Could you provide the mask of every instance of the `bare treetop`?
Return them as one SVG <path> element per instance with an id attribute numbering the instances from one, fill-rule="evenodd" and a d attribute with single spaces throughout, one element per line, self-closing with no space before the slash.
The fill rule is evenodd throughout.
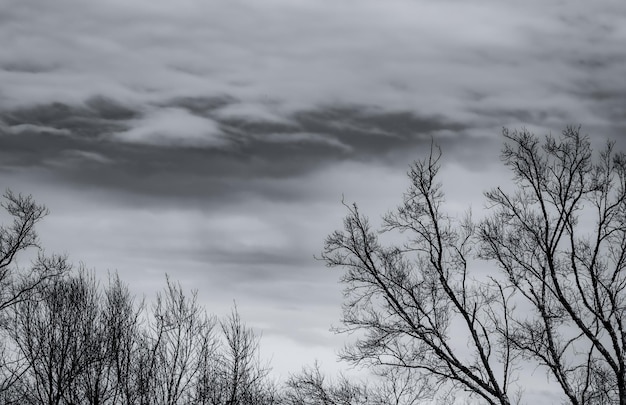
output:
<path id="1" fill-rule="evenodd" d="M 485 193 L 488 204 L 486 219 L 475 223 L 469 215 L 460 219 L 445 213 L 443 186 L 438 181 L 441 152 L 434 148 L 427 159 L 413 163 L 408 174 L 411 183 L 399 207 L 385 216 L 383 228 L 376 232 L 355 205 L 349 206 L 343 229 L 328 236 L 322 256 L 328 266 L 344 268 L 345 299 L 341 331 L 364 331 L 356 343 L 345 351 L 342 357 L 354 363 L 414 370 L 433 395 L 461 390 L 490 404 L 511 404 L 525 388 L 516 381 L 521 366 L 543 367 L 560 386 L 563 394 L 572 404 L 626 403 L 625 331 L 623 322 L 626 300 L 626 159 L 610 144 L 594 157 L 588 139 L 575 128 L 567 128 L 559 138 L 548 136 L 543 140 L 527 131 L 502 132 L 506 141 L 502 154 L 504 164 L 513 172 L 515 190 L 509 194 L 499 187 Z M 401 232 L 406 243 L 384 247 L 377 233 Z M 497 264 L 501 273 L 488 275 L 476 270 L 482 266 L 478 258 Z M 591 217 L 595 217 L 595 228 L 585 226 Z"/>

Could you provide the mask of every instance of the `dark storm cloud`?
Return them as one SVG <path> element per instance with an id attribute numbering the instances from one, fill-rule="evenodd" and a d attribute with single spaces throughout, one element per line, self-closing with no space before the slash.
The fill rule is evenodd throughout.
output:
<path id="1" fill-rule="evenodd" d="M 128 127 L 123 122 L 137 117 L 139 113 L 109 99 L 98 97 L 88 99 L 82 106 L 75 106 L 62 103 L 53 103 L 42 105 L 37 105 L 0 111 L 0 122 L 4 124 L 5 131 L 18 135 L 30 132 L 64 134 L 77 138 L 99 137 L 121 131 Z"/>
<path id="2" fill-rule="evenodd" d="M 218 145 L 155 145 L 120 141 L 114 134 L 131 130 L 134 123 L 143 118 L 143 113 L 105 98 L 92 98 L 79 107 L 59 103 L 14 109 L 0 113 L 0 118 L 4 124 L 3 134 L 0 138 L 0 167 L 40 167 L 48 170 L 60 180 L 92 187 L 102 187 L 144 195 L 180 198 L 197 197 L 228 200 L 256 195 L 278 200 L 288 200 L 311 197 L 293 194 L 293 190 L 283 188 L 272 180 L 302 176 L 342 160 L 368 161 L 374 164 L 392 164 L 395 154 L 409 150 L 420 151 L 429 146 L 432 139 L 474 149 L 478 142 L 462 136 L 463 126 L 440 117 L 422 117 L 410 112 L 387 112 L 383 110 L 357 106 L 333 106 L 298 112 L 281 122 L 219 116 L 214 110 L 237 102 L 233 98 L 215 98 L 171 99 L 167 107 L 183 108 L 192 114 L 213 119 L 225 141 Z M 450 140 L 437 136 L 441 131 L 456 134 Z"/>

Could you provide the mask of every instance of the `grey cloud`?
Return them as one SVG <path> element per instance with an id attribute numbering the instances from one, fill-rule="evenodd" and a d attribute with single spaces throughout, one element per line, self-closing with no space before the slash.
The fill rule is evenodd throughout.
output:
<path id="1" fill-rule="evenodd" d="M 137 117 L 139 113 L 110 99 L 99 97 L 94 97 L 87 100 L 84 104 L 79 106 L 62 103 L 54 103 L 31 106 L 0 111 L 0 120 L 10 128 L 26 124 L 56 129 L 72 136 L 85 138 L 98 137 L 126 129 L 125 121 Z M 36 132 L 36 127 L 33 127 L 33 132 Z"/>
<path id="2" fill-rule="evenodd" d="M 7 72 L 25 73 L 32 74 L 51 73 L 58 69 L 59 66 L 55 64 L 48 64 L 39 62 L 21 61 L 11 61 L 0 64 L 0 70 L 3 70 Z"/>
<path id="3" fill-rule="evenodd" d="M 444 113 L 462 120 L 482 120 L 482 115 L 474 113 L 511 104 L 512 109 L 543 109 L 534 97 L 553 100 L 557 89 L 575 88 L 585 74 L 584 67 L 569 62 L 572 57 L 590 62 L 611 54 L 624 54 L 620 47 L 625 7 L 609 2 L 599 2 L 591 19 L 583 2 L 572 2 L 565 8 L 554 2 L 530 2 L 513 6 L 491 1 L 461 2 L 394 1 L 384 5 L 376 1 L 350 2 L 304 2 L 297 4 L 243 1 L 220 5 L 184 1 L 175 7 L 142 1 L 135 5 L 87 3 L 67 0 L 36 13 L 26 3 L 13 2 L 3 38 L 20 38 L 19 47 L 7 42 L 5 59 L 0 61 L 5 70 L 29 74 L 5 76 L 7 102 L 18 104 L 88 98 L 96 94 L 123 98 L 140 105 L 144 103 L 168 104 L 171 99 L 191 100 L 213 92 L 248 103 L 256 103 L 265 98 L 276 100 L 280 108 L 290 112 L 313 110 L 314 106 L 335 101 L 345 104 L 364 102 L 394 111 L 424 112 L 427 116 Z M 489 95 L 477 107 L 464 94 L 481 91 Z M 578 109 L 592 117 L 581 102 L 571 101 L 561 106 L 561 111 Z M 619 82 L 620 70 L 607 72 L 608 81 Z M 198 111 L 217 107 L 192 104 L 190 108 Z M 24 25 L 33 28 L 25 33 Z"/>
<path id="4" fill-rule="evenodd" d="M 167 108 L 183 108 L 196 115 L 214 119 L 223 135 L 225 144 L 205 147 L 187 145 L 173 137 L 169 145 L 128 144 L 110 136 L 114 133 L 133 130 L 132 125 L 143 118 L 143 113 L 106 98 L 92 98 L 83 107 L 56 103 L 6 111 L 0 115 L 8 128 L 29 126 L 18 134 L 0 136 L 1 167 L 47 167 L 60 181 L 104 187 L 139 195 L 175 198 L 198 197 L 221 200 L 246 197 L 251 194 L 264 195 L 269 199 L 302 198 L 281 187 L 280 180 L 306 175 L 335 162 L 347 160 L 376 162 L 391 165 L 398 164 L 397 155 L 430 147 L 431 136 L 444 144 L 449 144 L 452 151 L 458 147 L 471 149 L 488 140 L 488 136 L 481 140 L 463 135 L 466 127 L 443 117 L 422 117 L 410 112 L 391 112 L 357 105 L 324 107 L 295 113 L 282 123 L 253 119 L 222 117 L 213 113 L 223 105 L 237 102 L 231 98 L 172 99 Z M 81 151 L 83 159 L 77 159 L 76 151 Z M 53 128 L 52 132 L 37 128 Z"/>
<path id="5" fill-rule="evenodd" d="M 246 0 L 219 6 L 185 1 L 175 8 L 146 2 L 136 6 L 91 4 L 64 0 L 61 7 L 46 7 L 45 12 L 33 13 L 28 4 L 14 2 L 2 38 L 20 38 L 19 47 L 7 42 L 0 66 L 6 71 L 3 108 L 24 121 L 23 114 L 52 128 L 62 127 L 82 135 L 127 132 L 146 111 L 169 107 L 182 108 L 194 115 L 213 119 L 235 147 L 251 151 L 290 139 L 291 148 L 306 147 L 336 156 L 368 156 L 366 151 L 394 151 L 414 141 L 412 132 L 459 131 L 468 128 L 489 131 L 504 125 L 530 124 L 543 128 L 557 128 L 567 124 L 596 122 L 600 125 L 623 126 L 622 98 L 624 70 L 621 25 L 626 15 L 625 7 L 601 1 L 590 19 L 583 3 L 573 2 L 567 8 L 548 2 L 509 6 L 490 1 L 462 2 L 394 1 L 384 6 L 375 1 L 351 2 L 256 3 Z M 261 116 L 275 114 L 286 119 L 282 122 L 222 113 L 230 109 L 253 105 Z M 131 141 L 146 142 L 147 134 L 140 131 Z M 152 142 L 170 145 L 171 135 Z M 265 29 L 250 30 L 253 20 Z M 221 142 L 208 142 L 208 146 L 222 147 Z M 77 108 L 76 100 L 87 101 Z M 26 33 L 23 26 L 33 27 Z"/>
<path id="6" fill-rule="evenodd" d="M 213 117 L 212 113 L 216 110 L 238 102 L 238 100 L 232 96 L 224 95 L 225 96 L 203 97 L 196 96 L 184 97 L 177 97 L 160 103 L 161 106 L 170 107 L 177 107 L 184 108 L 194 114 L 207 117 Z"/>

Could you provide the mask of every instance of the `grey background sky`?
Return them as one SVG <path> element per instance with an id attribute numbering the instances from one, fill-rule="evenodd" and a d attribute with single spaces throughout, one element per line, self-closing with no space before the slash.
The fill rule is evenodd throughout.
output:
<path id="1" fill-rule="evenodd" d="M 425 155 L 433 138 L 443 147 L 445 188 L 451 209 L 481 208 L 481 191 L 509 180 L 498 161 L 502 127 L 527 128 L 539 133 L 559 133 L 567 124 L 581 125 L 598 145 L 608 137 L 622 144 L 626 128 L 626 3 L 620 0 L 574 1 L 286 0 L 106 0 L 0 0 L 0 187 L 31 194 L 53 211 L 41 228 L 42 241 L 49 251 L 65 251 L 103 274 L 116 269 L 138 294 L 150 295 L 163 286 L 165 271 L 188 288 L 196 288 L 209 311 L 224 314 L 236 298 L 244 320 L 263 332 L 263 349 L 282 376 L 317 358 L 331 369 L 342 340 L 327 331 L 339 318 L 341 298 L 338 276 L 313 259 L 327 234 L 342 225 L 341 196 L 358 203 L 374 218 L 396 205 L 407 183 L 404 174 L 410 161 Z"/>

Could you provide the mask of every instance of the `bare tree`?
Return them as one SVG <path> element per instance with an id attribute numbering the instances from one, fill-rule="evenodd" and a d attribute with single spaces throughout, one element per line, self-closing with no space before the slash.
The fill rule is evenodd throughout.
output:
<path id="1" fill-rule="evenodd" d="M 275 399 L 274 387 L 268 379 L 269 367 L 262 364 L 259 357 L 259 338 L 254 331 L 246 326 L 241 319 L 236 306 L 234 306 L 230 315 L 220 323 L 225 342 L 222 347 L 221 356 L 222 361 L 221 365 L 225 379 L 223 383 L 227 387 L 223 405 L 237 405 L 270 404 L 274 403 Z"/>
<path id="2" fill-rule="evenodd" d="M 49 212 L 43 205 L 38 205 L 30 195 L 15 194 L 8 189 L 3 196 L 4 200 L 0 205 L 13 219 L 11 225 L 0 225 L 0 312 L 17 303 L 29 298 L 28 294 L 40 284 L 63 273 L 67 269 L 57 264 L 64 258 L 58 257 L 45 257 L 41 252 L 35 227 Z M 32 247 L 36 248 L 39 252 L 33 266 L 27 271 L 22 271 L 15 265 L 16 255 Z"/>
<path id="3" fill-rule="evenodd" d="M 134 299 L 116 274 L 109 277 L 109 282 L 102 293 L 94 290 L 98 302 L 95 318 L 83 334 L 88 336 L 86 347 L 86 359 L 84 367 L 77 378 L 72 399 L 73 403 L 84 403 L 92 405 L 97 405 L 127 403 L 134 403 L 137 396 L 133 386 L 134 376 L 131 371 L 131 367 L 138 344 L 139 332 L 139 317 L 143 310 L 143 305 L 135 306 Z"/>
<path id="4" fill-rule="evenodd" d="M 215 348 L 214 328 L 215 322 L 198 304 L 196 292 L 192 292 L 191 297 L 186 297 L 180 285 L 174 283 L 167 278 L 165 291 L 159 294 L 153 309 L 153 319 L 143 339 L 143 346 L 135 364 L 139 379 L 140 403 L 170 405 L 188 403 L 205 367 L 205 364 L 212 355 Z"/>
<path id="5" fill-rule="evenodd" d="M 399 208 L 383 217 L 382 235 L 395 231 L 407 236 L 404 244 L 385 246 L 355 205 L 349 206 L 343 229 L 328 236 L 322 255 L 328 266 L 345 268 L 342 279 L 346 295 L 340 332 L 361 331 L 360 338 L 341 355 L 350 362 L 412 370 L 416 379 L 443 390 L 462 390 L 490 404 L 510 404 L 517 397 L 516 370 L 522 361 L 545 367 L 560 385 L 566 398 L 573 404 L 626 403 L 626 330 L 623 323 L 626 300 L 626 178 L 626 158 L 609 144 L 594 164 L 589 141 L 574 128 L 568 128 L 559 139 L 547 136 L 543 144 L 529 132 L 505 132 L 504 163 L 513 171 L 515 191 L 508 193 L 499 188 L 486 193 L 490 217 L 476 224 L 469 215 L 460 219 L 445 213 L 445 198 L 437 179 L 441 152 L 433 147 L 428 159 L 414 163 L 409 173 L 411 184 Z M 498 274 L 485 274 L 476 258 L 493 261 L 504 271 Z M 518 310 L 523 306 L 534 308 L 531 312 Z"/>
<path id="6" fill-rule="evenodd" d="M 134 403 L 138 397 L 133 371 L 140 333 L 138 319 L 142 306 L 135 307 L 132 297 L 116 275 L 102 293 L 93 273 L 80 268 L 78 272 L 65 275 L 38 286 L 31 298 L 14 305 L 8 343 L 22 361 L 22 368 L 12 385 L 6 388 L 3 403 L 28 404 L 84 404 L 97 405 L 127 403 Z"/>
<path id="7" fill-rule="evenodd" d="M 416 405 L 421 404 L 428 400 L 432 400 L 433 396 L 433 387 L 420 380 L 415 374 L 414 370 L 410 368 L 388 367 L 374 369 L 375 374 L 379 376 L 377 383 L 370 390 L 370 399 L 368 403 L 372 405 Z"/>
<path id="8" fill-rule="evenodd" d="M 342 373 L 334 380 L 326 377 L 320 370 L 317 362 L 311 367 L 304 367 L 301 372 L 290 376 L 286 383 L 286 387 L 283 397 L 283 405 L 416 405 L 432 399 L 432 387 L 422 384 L 415 377 L 411 368 L 385 367 L 376 369 L 373 378 L 366 382 L 351 380 Z"/>
<path id="9" fill-rule="evenodd" d="M 167 280 L 166 289 L 159 294 L 150 314 L 146 313 L 143 303 L 136 305 L 126 286 L 115 275 L 104 290 L 100 289 L 93 273 L 81 269 L 75 274 L 65 256 L 45 256 L 39 246 L 35 226 L 47 213 L 45 207 L 36 204 L 30 196 L 16 195 L 7 190 L 1 205 L 13 220 L 12 224 L 0 228 L 0 402 L 22 404 L 111 404 L 126 403 L 175 405 L 184 403 L 224 405 L 265 404 L 278 403 L 279 395 L 276 385 L 268 379 L 269 369 L 259 363 L 259 338 L 243 324 L 236 310 L 216 328 L 216 321 L 197 302 L 196 292 L 187 297 L 179 285 Z M 27 272 L 15 265 L 18 253 L 35 247 L 37 255 Z"/>
<path id="10" fill-rule="evenodd" d="M 0 226 L 0 271 L 1 269 L 0 278 L 3 282 L 10 276 L 10 266 L 14 261 L 18 253 L 30 247 L 38 247 L 38 239 L 35 230 L 35 225 L 49 212 L 44 206 L 36 204 L 31 196 L 16 195 L 8 189 L 3 196 L 4 200 L 0 205 L 13 219 L 11 226 Z M 0 309 L 4 308 L 14 300 L 4 298 Z M 2 288 L 4 293 L 8 289 Z"/>
<path id="11" fill-rule="evenodd" d="M 136 374 L 133 369 L 136 364 L 137 354 L 139 349 L 141 332 L 140 318 L 144 311 L 143 301 L 136 306 L 133 298 L 127 287 L 116 274 L 109 277 L 109 283 L 104 295 L 102 304 L 100 326 L 106 338 L 104 345 L 105 357 L 108 368 L 108 373 L 100 373 L 101 378 L 107 378 L 112 380 L 112 390 L 109 401 L 114 404 L 124 403 L 125 404 L 138 403 L 138 395 L 136 381 Z"/>
<path id="12" fill-rule="evenodd" d="M 403 204 L 395 211 L 385 216 L 382 232 L 397 230 L 411 235 L 403 246 L 384 247 L 366 219 L 359 211 L 356 205 L 347 206 L 349 213 L 344 222 L 344 231 L 336 231 L 327 238 L 322 256 L 328 266 L 346 268 L 341 280 L 346 286 L 346 301 L 343 307 L 342 332 L 362 330 L 365 334 L 343 353 L 343 358 L 357 364 L 411 368 L 422 381 L 465 390 L 484 399 L 489 404 L 510 405 L 509 388 L 512 360 L 508 352 L 497 350 L 499 343 L 495 334 L 496 326 L 486 310 L 495 298 L 491 292 L 479 284 L 469 282 L 468 260 L 472 250 L 471 238 L 474 230 L 470 220 L 459 221 L 448 216 L 443 210 L 444 195 L 435 179 L 439 169 L 440 152 L 431 151 L 430 159 L 414 163 L 409 174 L 412 183 L 404 198 Z M 465 337 L 470 350 L 461 350 L 452 340 L 450 329 L 452 322 L 455 326 L 454 335 Z"/>
<path id="13" fill-rule="evenodd" d="M 32 294 L 41 285 L 69 271 L 65 258 L 60 256 L 45 256 L 39 246 L 35 226 L 47 215 L 48 211 L 44 206 L 37 204 L 31 196 L 26 196 L 7 190 L 0 205 L 9 216 L 11 223 L 6 225 L 0 225 L 0 333 L 5 337 L 0 344 L 0 393 L 9 388 L 24 371 L 24 363 L 23 358 L 16 356 L 14 351 L 6 346 L 8 329 L 12 326 L 11 315 L 9 310 L 17 304 L 33 298 Z M 16 264 L 18 255 L 32 247 L 38 251 L 36 257 L 29 269 L 20 269 Z"/>
<path id="14" fill-rule="evenodd" d="M 224 405 L 230 391 L 227 382 L 227 374 L 224 368 L 224 362 L 220 353 L 219 349 L 221 342 L 217 341 L 215 347 L 211 347 L 211 350 L 203 356 L 203 360 L 200 366 L 198 379 L 196 383 L 192 388 L 190 392 L 190 403 L 201 405 Z"/>
<path id="15" fill-rule="evenodd" d="M 626 233 L 626 157 L 621 153 L 615 153 L 613 143 L 609 143 L 594 161 L 589 139 L 580 135 L 579 128 L 567 128 L 561 138 L 547 137 L 542 145 L 538 138 L 526 131 L 503 133 L 508 141 L 503 153 L 504 163 L 512 170 L 517 190 L 510 194 L 497 187 L 486 194 L 492 215 L 480 225 L 478 231 L 483 247 L 482 258 L 495 260 L 506 275 L 508 288 L 515 291 L 520 300 L 533 309 L 533 317 L 516 314 L 509 307 L 507 332 L 503 333 L 512 349 L 548 368 L 572 404 L 626 403 Z"/>
<path id="16" fill-rule="evenodd" d="M 44 403 L 54 405 L 59 404 L 76 403 L 76 396 L 83 391 L 80 385 L 80 377 L 94 360 L 93 345 L 94 335 L 98 314 L 98 297 L 95 282 L 82 271 L 77 275 L 57 280 L 40 288 L 41 299 L 23 301 L 16 306 L 14 324 L 12 335 L 20 353 L 27 362 L 28 367 L 20 377 L 18 391 L 22 398 L 22 403 Z"/>
<path id="17" fill-rule="evenodd" d="M 304 367 L 300 373 L 290 376 L 286 384 L 286 389 L 283 400 L 285 405 L 361 405 L 374 404 L 369 399 L 369 390 L 365 384 L 351 382 L 348 378 L 342 375 L 335 381 L 329 380 L 321 371 L 317 362 L 311 367 Z"/>

